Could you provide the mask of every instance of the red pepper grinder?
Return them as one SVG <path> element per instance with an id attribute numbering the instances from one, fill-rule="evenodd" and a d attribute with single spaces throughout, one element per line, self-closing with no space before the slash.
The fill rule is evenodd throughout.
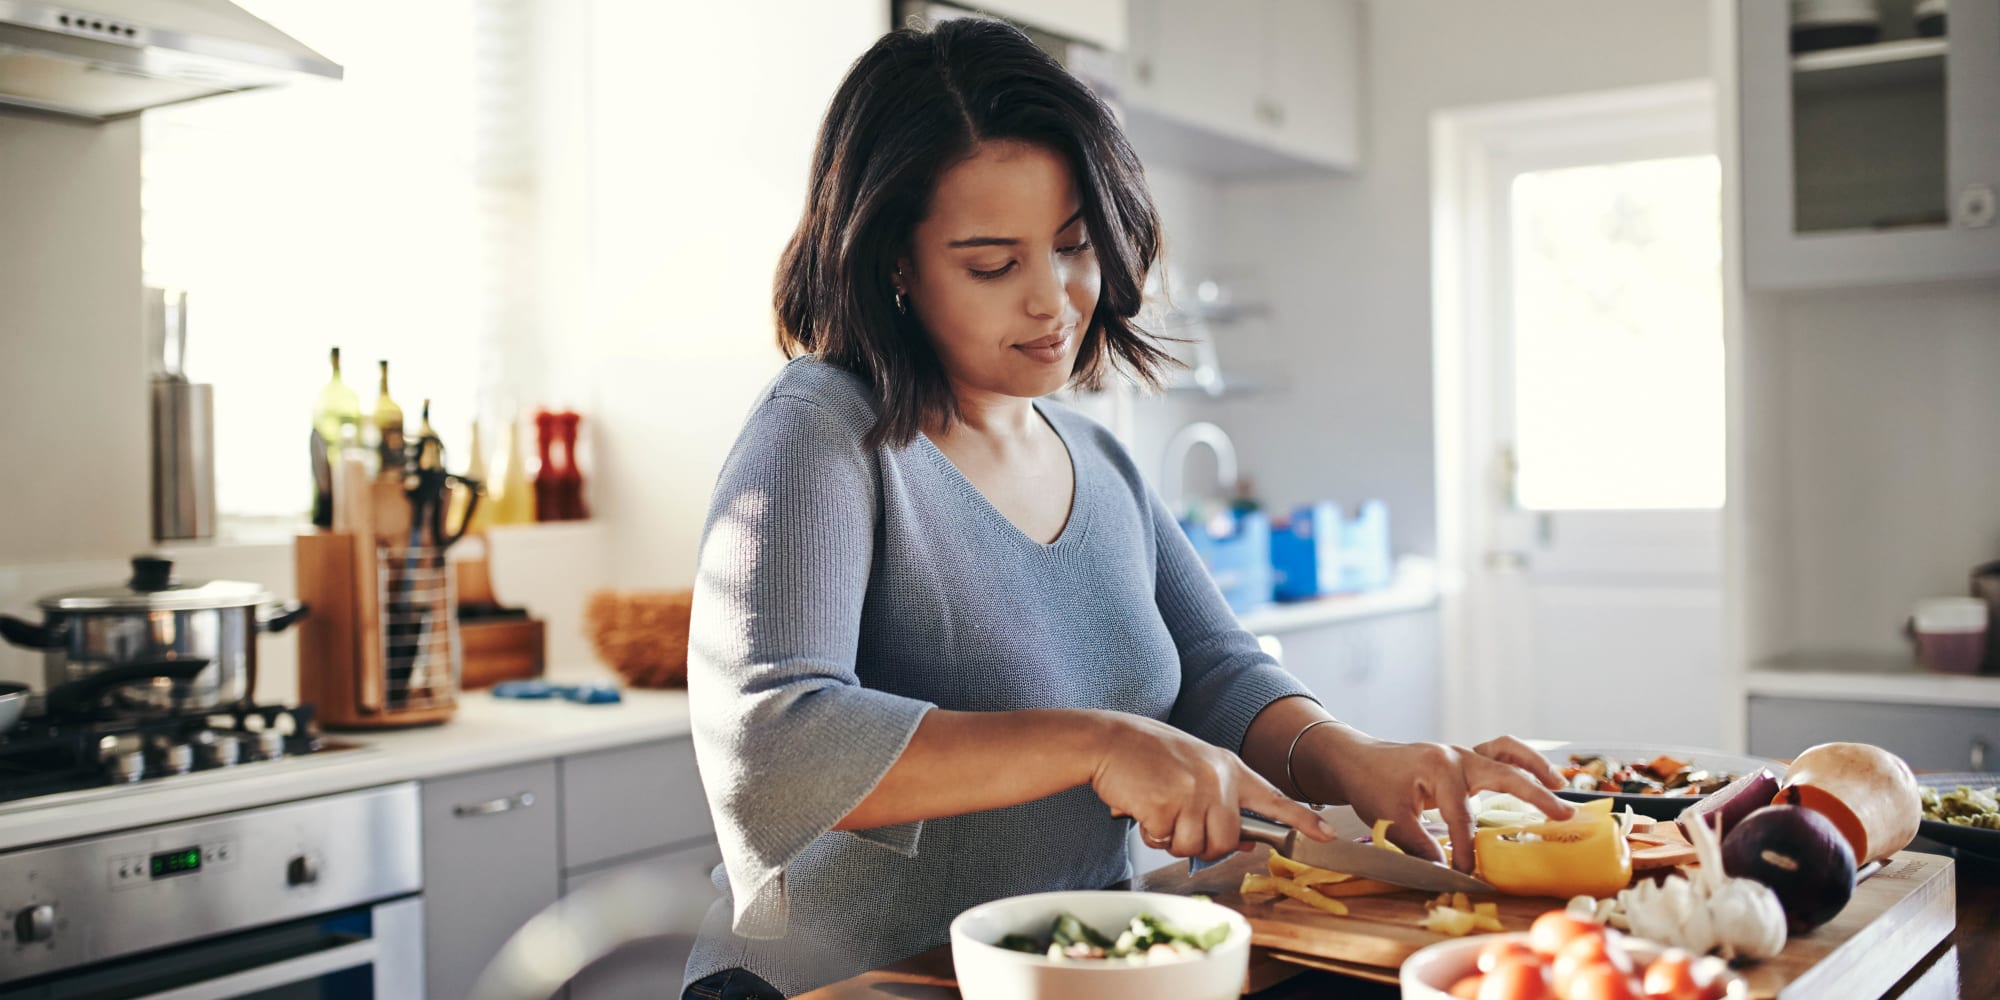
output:
<path id="1" fill-rule="evenodd" d="M 560 469 L 554 464 L 552 452 L 557 439 L 557 419 L 555 414 L 545 410 L 537 410 L 534 419 L 537 435 L 539 465 L 534 479 L 535 521 L 552 521 L 565 519 L 560 491 Z"/>
<path id="2" fill-rule="evenodd" d="M 580 415 L 572 410 L 556 413 L 557 431 L 562 447 L 562 464 L 559 470 L 559 492 L 562 504 L 562 518 L 581 521 L 589 516 L 584 496 L 584 484 L 577 458 L 576 446 L 579 435 Z"/>

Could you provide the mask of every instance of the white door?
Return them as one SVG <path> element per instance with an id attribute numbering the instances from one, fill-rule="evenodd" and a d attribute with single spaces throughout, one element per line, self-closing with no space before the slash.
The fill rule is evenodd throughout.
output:
<path id="1" fill-rule="evenodd" d="M 1728 746 L 1722 661 L 1721 509 L 1726 497 L 1720 191 L 1710 91 L 1700 84 L 1470 110 L 1439 118 L 1437 222 L 1441 559 L 1446 566 L 1446 719 L 1454 738 L 1506 731 L 1549 739 Z"/>

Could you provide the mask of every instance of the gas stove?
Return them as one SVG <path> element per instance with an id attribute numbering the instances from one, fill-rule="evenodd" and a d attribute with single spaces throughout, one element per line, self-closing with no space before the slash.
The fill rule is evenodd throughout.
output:
<path id="1" fill-rule="evenodd" d="M 0 736 L 0 804 L 62 793 L 134 785 L 200 773 L 262 770 L 275 762 L 311 755 L 354 749 L 359 745 L 322 737 L 314 724 L 314 710 L 309 704 L 295 707 L 240 704 L 219 711 L 156 715 L 110 713 L 86 720 L 54 721 L 45 716 L 29 716 Z"/>

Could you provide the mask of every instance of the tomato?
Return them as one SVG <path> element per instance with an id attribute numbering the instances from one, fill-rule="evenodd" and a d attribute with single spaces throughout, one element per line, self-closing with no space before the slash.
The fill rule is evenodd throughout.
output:
<path id="1" fill-rule="evenodd" d="M 1545 972 L 1540 962 L 1532 958 L 1513 958 L 1501 962 L 1491 971 L 1484 975 L 1476 1000 L 1551 1000 L 1553 995 L 1549 989 Z"/>
<path id="2" fill-rule="evenodd" d="M 1602 933 L 1601 925 L 1574 917 L 1564 911 L 1556 910 L 1545 913 L 1536 919 L 1531 927 L 1529 943 L 1535 952 L 1546 957 L 1553 957 L 1574 938 L 1585 933 Z"/>
<path id="3" fill-rule="evenodd" d="M 1565 1000 L 1642 1000 L 1629 973 L 1607 963 L 1586 966 L 1575 973 L 1566 992 L 1559 994 Z"/>
<path id="4" fill-rule="evenodd" d="M 1676 952 L 1667 952 L 1646 968 L 1642 984 L 1646 996 L 1652 1000 L 1704 1000 L 1705 991 L 1694 980 L 1691 970 L 1691 963 L 1686 955 Z"/>
<path id="5" fill-rule="evenodd" d="M 1448 991 L 1450 996 L 1456 1000 L 1477 1000 L 1484 976 L 1480 974 L 1472 974 L 1464 977 L 1457 981 Z"/>
<path id="6" fill-rule="evenodd" d="M 1588 969 L 1608 968 L 1626 977 L 1632 973 L 1632 963 L 1620 944 L 1609 933 L 1600 932 L 1580 934 L 1564 946 L 1553 962 L 1551 980 L 1558 996 L 1568 996 L 1573 993 L 1579 974 Z"/>
<path id="7" fill-rule="evenodd" d="M 1477 961 L 1477 968 L 1482 972 L 1490 972 L 1502 961 L 1511 958 L 1533 960 L 1537 958 L 1537 953 L 1525 943 L 1518 940 L 1503 940 L 1492 941 L 1481 949 Z"/>

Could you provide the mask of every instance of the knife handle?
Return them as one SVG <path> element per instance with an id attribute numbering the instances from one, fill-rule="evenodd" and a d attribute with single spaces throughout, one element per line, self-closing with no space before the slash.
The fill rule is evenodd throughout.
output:
<path id="1" fill-rule="evenodd" d="M 1281 853 L 1289 852 L 1294 832 L 1292 828 L 1246 813 L 1241 816 L 1241 839 L 1248 842 L 1268 844 Z M 1190 873 L 1196 873 L 1221 862 L 1205 862 L 1199 858 L 1189 858 Z"/>
<path id="2" fill-rule="evenodd" d="M 1267 844 L 1282 851 L 1288 850 L 1291 846 L 1294 833 L 1293 828 L 1254 816 L 1245 814 L 1241 818 L 1241 838 L 1247 841 Z"/>

